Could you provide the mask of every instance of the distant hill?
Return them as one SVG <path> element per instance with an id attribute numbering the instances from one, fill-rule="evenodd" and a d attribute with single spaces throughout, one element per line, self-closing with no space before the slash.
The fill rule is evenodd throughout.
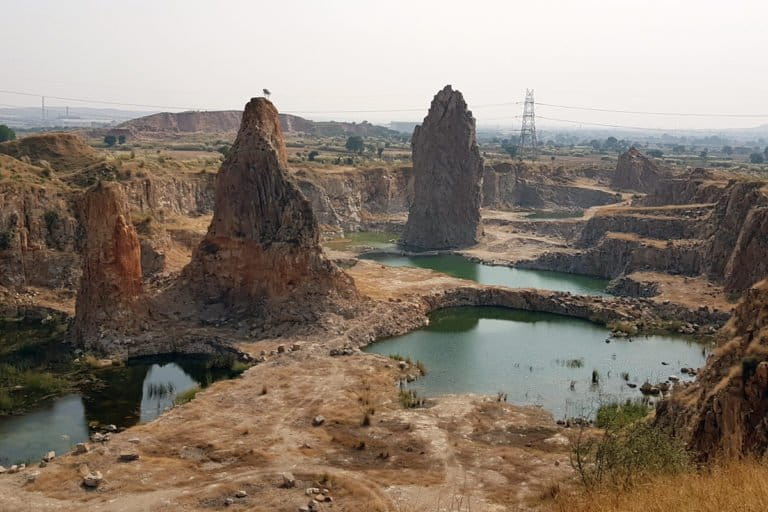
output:
<path id="1" fill-rule="evenodd" d="M 109 131 L 115 135 L 124 135 L 130 138 L 158 138 L 196 133 L 236 133 L 239 127 L 242 112 L 234 110 L 226 111 L 193 111 L 177 113 L 159 113 L 126 121 Z M 319 136 L 340 136 L 357 135 L 365 137 L 389 137 L 400 135 L 396 131 L 366 122 L 358 123 L 327 121 L 317 122 L 289 114 L 279 114 L 281 126 L 285 133 L 302 133 Z"/>

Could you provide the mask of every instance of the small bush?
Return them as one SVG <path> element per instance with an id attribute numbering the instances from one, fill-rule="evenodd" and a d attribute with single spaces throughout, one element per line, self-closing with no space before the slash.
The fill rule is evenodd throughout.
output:
<path id="1" fill-rule="evenodd" d="M 189 402 L 194 399 L 196 395 L 200 390 L 202 388 L 195 386 L 183 392 L 176 396 L 174 400 L 174 405 L 181 405 Z"/>
<path id="2" fill-rule="evenodd" d="M 620 332 L 624 333 L 628 335 L 636 335 L 638 332 L 638 328 L 633 324 L 629 322 L 623 321 L 619 321 L 608 324 L 608 328 L 612 331 Z"/>
<path id="3" fill-rule="evenodd" d="M 653 476 L 678 474 L 691 468 L 691 457 L 683 443 L 664 430 L 657 428 L 645 421 L 636 421 L 620 428 L 613 422 L 601 436 L 588 435 L 585 429 L 581 429 L 572 447 L 570 462 L 585 488 L 589 490 L 600 488 L 629 489 Z"/>
<path id="4" fill-rule="evenodd" d="M 400 390 L 399 396 L 399 400 L 401 404 L 404 408 L 414 408 L 423 407 L 425 404 L 425 400 L 417 395 L 415 390 Z"/>
<path id="5" fill-rule="evenodd" d="M 643 418 L 649 413 L 650 409 L 646 401 L 634 401 L 628 400 L 623 404 L 616 402 L 601 406 L 597 411 L 595 425 L 600 428 L 623 427 Z"/>

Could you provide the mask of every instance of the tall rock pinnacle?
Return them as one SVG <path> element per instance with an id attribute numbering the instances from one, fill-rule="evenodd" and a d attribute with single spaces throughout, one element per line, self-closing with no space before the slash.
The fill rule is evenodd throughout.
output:
<path id="1" fill-rule="evenodd" d="M 480 220 L 481 186 L 483 163 L 476 140 L 476 130 L 475 121 L 460 92 L 448 85 L 433 98 L 430 109 L 421 126 L 416 126 L 412 139 L 413 163 L 415 180 L 414 197 L 401 241 L 404 246 L 418 250 L 443 249 L 471 246 L 476 243 L 481 232 Z"/>
<path id="2" fill-rule="evenodd" d="M 76 314 L 73 333 L 78 342 L 86 348 L 107 352 L 105 333 L 119 333 L 131 331 L 139 326 L 145 319 L 148 309 L 142 286 L 142 273 L 140 259 L 140 245 L 136 231 L 130 220 L 127 204 L 119 184 L 101 182 L 84 193 L 84 212 L 86 239 L 83 254 L 83 272 L 76 302 Z"/>
<path id="3" fill-rule="evenodd" d="M 323 256 L 319 241 L 319 228 L 310 205 L 288 175 L 287 155 L 276 107 L 266 98 L 254 98 L 246 105 L 237 137 L 217 176 L 214 215 L 206 236 L 194 253 L 191 263 L 183 271 L 194 295 L 208 303 L 220 303 L 242 309 L 263 311 L 267 305 L 278 302 L 289 308 L 315 307 L 319 298 L 338 291 L 353 292 L 352 280 Z"/>

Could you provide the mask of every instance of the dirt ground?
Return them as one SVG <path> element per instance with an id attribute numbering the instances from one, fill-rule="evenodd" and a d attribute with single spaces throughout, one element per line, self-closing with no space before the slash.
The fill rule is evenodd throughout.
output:
<path id="1" fill-rule="evenodd" d="M 535 407 L 518 407 L 497 401 L 496 397 L 468 395 L 446 396 L 430 401 L 425 408 L 405 409 L 399 400 L 398 381 L 418 370 L 385 357 L 356 351 L 350 356 L 331 357 L 327 348 L 339 340 L 326 343 L 295 338 L 239 343 L 239 348 L 258 358 L 264 350 L 268 360 L 249 369 L 238 379 L 217 382 L 183 406 L 176 407 L 156 420 L 117 434 L 108 443 L 90 443 L 90 453 L 61 455 L 45 468 L 32 467 L 20 473 L 0 476 L 0 511 L 92 510 L 99 511 L 243 510 L 256 511 L 295 511 L 310 501 L 306 488 L 326 489 L 334 502 L 319 505 L 317 510 L 370 511 L 472 510 L 477 511 L 529 510 L 539 506 L 553 484 L 570 477 L 568 430 L 557 426 L 547 412 Z M 419 290 L 447 284 L 450 279 L 427 270 L 393 269 L 383 283 L 378 265 L 370 263 L 352 272 L 360 290 L 381 301 L 406 301 Z M 105 479 L 96 491 L 81 487 L 83 465 L 91 471 L 100 471 Z M 297 487 L 283 488 L 281 473 L 293 473 Z M 131 462 L 118 462 L 120 453 L 135 451 L 141 458 Z M 313 419 L 320 414 L 325 421 L 314 427 Z M 241 489 L 247 496 L 235 497 Z"/>

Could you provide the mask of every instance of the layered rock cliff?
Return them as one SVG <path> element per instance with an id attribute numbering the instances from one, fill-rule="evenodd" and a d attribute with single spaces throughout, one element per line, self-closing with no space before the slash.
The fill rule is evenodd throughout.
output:
<path id="1" fill-rule="evenodd" d="M 582 209 L 619 202 L 622 199 L 620 195 L 603 190 L 576 185 L 578 176 L 563 176 L 558 173 L 558 169 L 540 169 L 535 173 L 523 163 L 512 164 L 504 163 L 484 166 L 482 186 L 482 207 L 504 210 L 517 208 L 550 209 Z"/>
<path id="2" fill-rule="evenodd" d="M 263 98 L 254 98 L 247 104 L 236 140 L 217 177 L 214 214 L 206 236 L 195 251 L 191 262 L 183 271 L 184 282 L 195 298 L 204 303 L 220 303 L 232 310 L 264 314 L 278 311 L 284 320 L 311 317 L 311 311 L 322 307 L 327 299 L 340 295 L 355 296 L 352 280 L 324 257 L 319 242 L 319 228 L 311 206 L 289 175 L 286 151 L 277 111 L 271 102 Z"/>
<path id="3" fill-rule="evenodd" d="M 719 457 L 764 456 L 768 450 L 768 345 L 768 281 L 762 281 L 746 293 L 731 319 L 722 332 L 726 341 L 715 350 L 694 383 L 676 387 L 669 398 L 657 406 L 657 423 L 671 429 L 706 461 Z"/>
<path id="4" fill-rule="evenodd" d="M 650 192 L 654 191 L 661 177 L 661 173 L 658 167 L 640 152 L 640 151 L 633 147 L 619 156 L 616 168 L 612 181 L 613 188 L 624 190 L 632 190 L 642 192 Z"/>
<path id="5" fill-rule="evenodd" d="M 83 196 L 84 220 L 86 236 L 83 251 L 83 268 L 76 304 L 76 311 L 73 333 L 75 339 L 83 347 L 101 352 L 110 351 L 106 348 L 117 337 L 136 331 L 146 321 L 148 313 L 148 303 L 143 291 L 140 246 L 136 231 L 130 221 L 127 204 L 120 185 L 113 183 L 98 183 Z"/>
<path id="6" fill-rule="evenodd" d="M 408 219 L 401 241 L 406 247 L 423 250 L 464 247 L 476 244 L 481 233 L 480 220 L 481 186 L 483 163 L 476 140 L 475 121 L 460 92 L 453 90 L 449 84 L 434 97 L 428 114 L 421 125 L 415 128 L 412 140 L 412 146 L 415 182 L 413 202 L 410 207 Z"/>

